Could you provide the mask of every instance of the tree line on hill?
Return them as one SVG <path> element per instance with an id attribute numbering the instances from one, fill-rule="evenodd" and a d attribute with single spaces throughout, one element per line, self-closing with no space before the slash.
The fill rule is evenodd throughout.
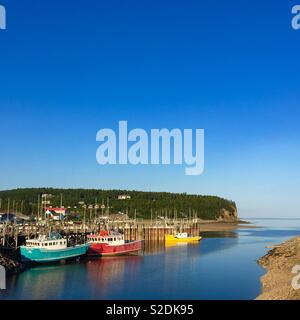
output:
<path id="1" fill-rule="evenodd" d="M 223 209 L 232 214 L 236 213 L 236 206 L 235 202 L 215 196 L 199 195 L 191 195 L 184 193 L 152 192 L 117 190 L 77 189 L 32 188 L 25 189 L 19 189 L 0 191 L 0 212 L 7 212 L 9 204 L 9 212 L 20 212 L 26 215 L 31 216 L 36 215 L 39 205 L 39 201 L 49 201 L 42 206 L 50 206 L 55 207 L 60 206 L 61 202 L 65 208 L 78 215 L 82 215 L 86 206 L 86 210 L 96 206 L 98 212 L 106 211 L 108 205 L 110 213 L 127 213 L 129 217 L 146 218 L 161 216 L 166 216 L 173 217 L 175 213 L 178 218 L 183 218 L 197 214 L 197 217 L 207 220 L 213 220 L 219 218 Z M 119 195 L 127 195 L 126 199 L 119 199 Z"/>

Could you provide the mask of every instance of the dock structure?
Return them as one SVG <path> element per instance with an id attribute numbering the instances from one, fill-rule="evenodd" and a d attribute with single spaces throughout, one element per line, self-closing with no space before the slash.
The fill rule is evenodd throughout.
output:
<path id="1" fill-rule="evenodd" d="M 136 225 L 124 227 L 124 231 L 125 239 L 132 241 L 136 240 L 153 241 L 162 241 L 165 239 L 165 235 L 169 234 L 173 234 L 180 229 L 181 232 L 186 232 L 194 236 L 199 235 L 200 233 L 200 225 L 197 223 L 191 223 L 193 224 L 180 225 L 182 226 L 176 225 L 163 226 L 151 225 Z"/>
<path id="2" fill-rule="evenodd" d="M 96 221 L 85 223 L 74 223 L 72 224 L 60 222 L 56 223 L 53 222 L 45 224 L 27 223 L 23 225 L 19 225 L 14 223 L 5 223 L 0 226 L 0 251 L 16 251 L 18 247 L 24 244 L 27 239 L 35 238 L 40 234 L 46 234 L 50 232 L 58 232 L 66 237 L 81 241 L 85 240 L 87 235 L 93 233 L 98 233 L 99 231 L 109 227 L 109 229 L 117 230 L 124 234 L 125 240 L 131 241 L 138 240 L 143 240 L 147 242 L 163 241 L 166 234 L 172 234 L 179 231 L 182 232 L 186 232 L 193 236 L 196 236 L 200 234 L 200 224 L 194 220 L 183 220 L 179 221 L 175 220 L 165 221 L 154 221 L 130 219 L 123 221 Z"/>

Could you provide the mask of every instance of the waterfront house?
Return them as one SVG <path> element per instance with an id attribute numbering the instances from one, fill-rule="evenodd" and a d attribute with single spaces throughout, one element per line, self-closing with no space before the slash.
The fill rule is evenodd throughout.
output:
<path id="1" fill-rule="evenodd" d="M 57 221 L 65 219 L 67 214 L 68 213 L 66 208 L 62 207 L 47 207 L 49 208 L 45 208 L 45 214 L 50 218 Z"/>
<path id="2" fill-rule="evenodd" d="M 119 195 L 118 198 L 118 200 L 127 200 L 131 199 L 131 196 L 127 195 Z"/>

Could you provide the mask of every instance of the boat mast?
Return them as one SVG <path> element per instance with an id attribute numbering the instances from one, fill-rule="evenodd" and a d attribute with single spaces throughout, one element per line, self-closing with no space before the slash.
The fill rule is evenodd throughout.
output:
<path id="1" fill-rule="evenodd" d="M 8 198 L 8 203 L 7 216 L 6 222 L 8 225 L 9 218 L 10 204 L 10 198 Z"/>
<path id="2" fill-rule="evenodd" d="M 60 223 L 61 221 L 61 215 L 62 203 L 63 199 L 63 195 L 61 192 L 60 197 L 60 216 L 59 214 L 60 218 Z"/>
<path id="3" fill-rule="evenodd" d="M 108 215 L 107 224 L 107 230 L 109 230 L 109 197 L 107 197 L 107 217 Z"/>
<path id="4" fill-rule="evenodd" d="M 38 201 L 37 216 L 37 225 L 39 223 L 39 219 L 40 205 L 40 193 L 38 196 Z"/>
<path id="5" fill-rule="evenodd" d="M 95 208 L 94 206 L 95 212 L 95 221 L 97 221 L 97 196 L 95 199 Z"/>
<path id="6" fill-rule="evenodd" d="M 105 206 L 104 203 L 104 199 L 102 199 L 102 207 L 101 205 L 102 213 L 102 219 L 104 215 L 104 210 Z"/>
<path id="7" fill-rule="evenodd" d="M 109 197 L 107 197 L 107 209 L 108 217 L 109 219 L 109 213 L 110 215 L 109 210 Z"/>

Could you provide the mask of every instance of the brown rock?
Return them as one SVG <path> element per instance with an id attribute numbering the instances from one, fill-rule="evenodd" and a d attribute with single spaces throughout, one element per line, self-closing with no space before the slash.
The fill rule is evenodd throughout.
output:
<path id="1" fill-rule="evenodd" d="M 293 287 L 292 282 L 297 274 L 292 273 L 292 269 L 297 265 L 300 265 L 300 237 L 296 237 L 276 247 L 270 251 L 258 261 L 261 266 L 267 269 L 267 273 L 261 277 L 262 287 L 262 294 L 257 297 L 258 300 L 300 300 L 300 289 L 298 290 Z"/>

